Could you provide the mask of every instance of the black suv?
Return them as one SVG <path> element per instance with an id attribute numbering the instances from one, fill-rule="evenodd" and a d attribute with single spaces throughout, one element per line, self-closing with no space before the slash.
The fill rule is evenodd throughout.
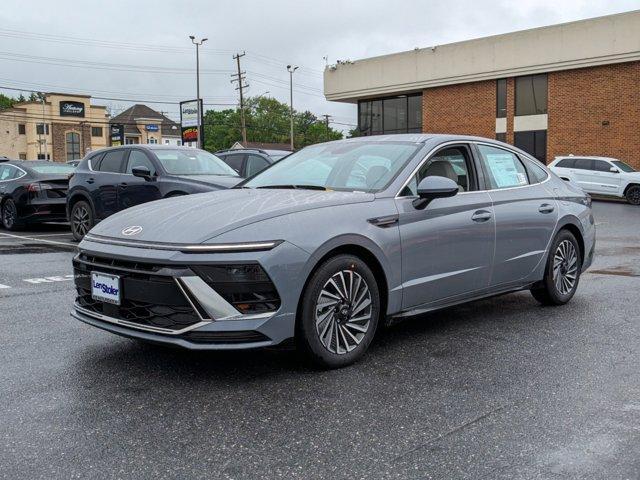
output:
<path id="1" fill-rule="evenodd" d="M 229 149 L 216 152 L 215 155 L 223 160 L 238 173 L 241 177 L 246 178 L 251 177 L 269 166 L 279 160 L 290 154 L 292 152 L 277 150 L 241 149 Z"/>
<path id="2" fill-rule="evenodd" d="M 196 148 L 153 145 L 132 145 L 120 147 L 110 147 L 88 154 L 77 167 L 70 181 L 67 199 L 67 213 L 74 238 L 79 240 L 99 221 L 119 211 L 135 205 L 163 198 L 230 188 L 241 181 L 241 177 L 222 160 L 208 152 Z"/>

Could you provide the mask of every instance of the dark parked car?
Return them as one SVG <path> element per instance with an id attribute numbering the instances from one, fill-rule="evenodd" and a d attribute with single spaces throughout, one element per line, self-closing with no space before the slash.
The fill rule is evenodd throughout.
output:
<path id="1" fill-rule="evenodd" d="M 242 180 L 235 171 L 214 155 L 202 150 L 185 147 L 150 145 L 132 145 L 128 146 L 106 148 L 87 155 L 76 168 L 70 182 L 67 203 L 67 212 L 74 238 L 80 240 L 96 223 L 121 210 L 140 204 L 158 199 L 230 188 Z"/>
<path id="2" fill-rule="evenodd" d="M 49 221 L 66 221 L 65 206 L 69 179 L 69 175 L 74 171 L 73 167 L 63 164 L 44 161 L 16 161 L 5 159 L 0 159 L 0 209 L 3 227 L 9 230 L 15 230 L 28 224 Z"/>
<path id="3" fill-rule="evenodd" d="M 223 160 L 238 173 L 241 177 L 245 178 L 253 176 L 266 168 L 270 165 L 290 154 L 292 152 L 277 150 L 236 149 L 230 149 L 216 152 L 216 155 Z"/>

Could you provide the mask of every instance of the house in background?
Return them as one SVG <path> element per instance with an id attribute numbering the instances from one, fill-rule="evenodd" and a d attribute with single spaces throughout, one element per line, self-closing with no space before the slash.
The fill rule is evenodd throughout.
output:
<path id="1" fill-rule="evenodd" d="M 143 104 L 136 104 L 109 120 L 111 125 L 124 125 L 125 144 L 157 144 L 178 146 L 182 145 L 180 125 L 159 112 L 158 112 Z"/>

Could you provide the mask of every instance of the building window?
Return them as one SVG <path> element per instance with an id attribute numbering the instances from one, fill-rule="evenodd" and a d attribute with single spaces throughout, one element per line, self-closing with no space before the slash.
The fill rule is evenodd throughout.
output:
<path id="1" fill-rule="evenodd" d="M 48 160 L 50 159 L 50 155 L 48 154 L 37 154 L 37 159 L 40 160 Z"/>
<path id="2" fill-rule="evenodd" d="M 165 139 L 164 142 L 167 146 L 168 145 L 170 144 L 170 141 L 167 139 Z"/>
<path id="3" fill-rule="evenodd" d="M 177 144 L 178 146 L 182 146 L 182 142 L 181 140 L 177 140 Z"/>
<path id="4" fill-rule="evenodd" d="M 514 145 L 528 153 L 541 162 L 546 164 L 547 134 L 547 130 L 538 130 L 536 131 L 523 131 L 514 133 Z"/>
<path id="5" fill-rule="evenodd" d="M 507 79 L 498 79 L 496 82 L 496 118 L 505 118 L 507 111 Z"/>
<path id="6" fill-rule="evenodd" d="M 41 123 L 36 125 L 36 132 L 38 135 L 42 135 L 44 134 L 48 135 L 49 133 L 49 126 L 50 125 Z"/>
<path id="7" fill-rule="evenodd" d="M 361 101 L 358 105 L 359 110 L 358 117 L 358 129 L 361 135 L 369 135 L 403 133 L 420 133 L 422 130 L 422 94 L 408 96 L 404 95 L 400 96 L 381 99 Z"/>
<path id="8" fill-rule="evenodd" d="M 496 133 L 496 140 L 503 142 L 506 142 L 506 133 L 502 132 L 503 133 Z"/>
<path id="9" fill-rule="evenodd" d="M 66 139 L 66 160 L 72 160 L 81 158 L 80 153 L 80 137 L 79 133 L 75 132 L 68 132 L 65 137 Z"/>
<path id="10" fill-rule="evenodd" d="M 103 135 L 103 128 L 101 127 L 93 127 L 92 125 L 91 130 L 91 136 L 94 137 L 102 137 Z"/>
<path id="11" fill-rule="evenodd" d="M 24 124 L 18 124 L 18 134 L 23 135 L 27 134 L 26 133 L 26 125 Z"/>
<path id="12" fill-rule="evenodd" d="M 156 138 L 151 137 L 149 138 L 148 139 L 148 144 L 157 144 L 158 142 Z"/>
<path id="13" fill-rule="evenodd" d="M 543 114 L 547 113 L 547 74 L 540 74 L 538 75 L 524 76 L 515 78 L 515 116 Z"/>

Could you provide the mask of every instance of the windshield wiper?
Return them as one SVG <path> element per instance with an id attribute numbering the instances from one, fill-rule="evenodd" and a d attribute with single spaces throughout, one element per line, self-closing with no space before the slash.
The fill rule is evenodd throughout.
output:
<path id="1" fill-rule="evenodd" d="M 319 185 L 304 185 L 284 184 L 282 185 L 267 185 L 256 187 L 258 189 L 297 189 L 318 190 L 324 191 L 328 190 L 324 187 Z"/>

